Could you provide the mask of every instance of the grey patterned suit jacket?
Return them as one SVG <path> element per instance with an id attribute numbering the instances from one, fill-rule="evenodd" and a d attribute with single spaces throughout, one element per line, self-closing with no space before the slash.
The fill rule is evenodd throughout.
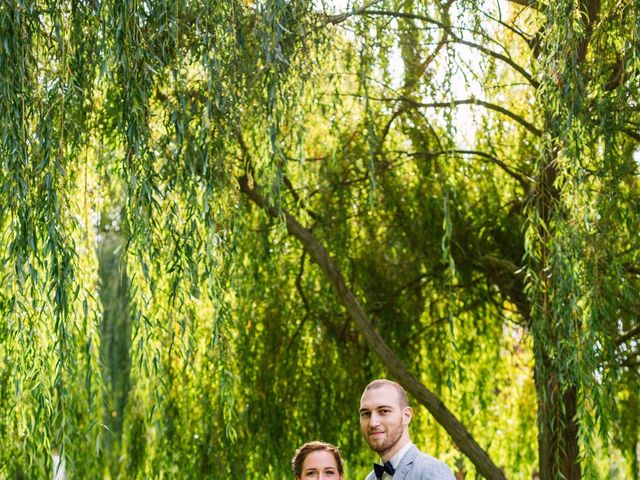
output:
<path id="1" fill-rule="evenodd" d="M 395 473 L 392 480 L 455 480 L 452 472 L 448 466 L 443 462 L 420 451 L 413 445 L 401 459 L 400 463 L 395 469 Z M 372 470 L 366 478 L 366 480 L 376 480 L 375 474 Z"/>

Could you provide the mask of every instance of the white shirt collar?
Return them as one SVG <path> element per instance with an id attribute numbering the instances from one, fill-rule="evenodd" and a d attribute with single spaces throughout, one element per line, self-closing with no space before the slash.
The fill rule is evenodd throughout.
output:
<path id="1" fill-rule="evenodd" d="M 413 445 L 412 441 L 408 441 L 389 461 L 390 461 L 394 468 L 397 468 L 400 463 L 400 462 L 406 453 Z"/>

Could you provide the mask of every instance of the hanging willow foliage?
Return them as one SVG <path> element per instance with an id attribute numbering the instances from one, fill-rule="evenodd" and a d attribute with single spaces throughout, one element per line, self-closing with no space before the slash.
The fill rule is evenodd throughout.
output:
<path id="1" fill-rule="evenodd" d="M 639 189 L 637 160 L 640 90 L 639 5 L 637 1 L 447 2 L 373 0 L 338 8 L 306 0 L 176 0 L 34 1 L 0 0 L 0 243 L 0 478 L 45 478 L 53 476 L 54 455 L 64 459 L 69 478 L 282 478 L 289 475 L 288 460 L 299 443 L 318 438 L 342 445 L 350 478 L 366 474 L 371 456 L 359 435 L 356 410 L 362 387 L 374 377 L 396 375 L 416 400 L 413 441 L 461 474 L 526 480 L 538 469 L 543 479 L 638 476 L 638 409 Z"/>
<path id="2" fill-rule="evenodd" d="M 633 121 L 629 107 L 635 101 L 626 90 L 637 83 L 637 49 L 630 46 L 638 40 L 634 20 L 615 17 L 615 9 L 620 8 L 634 15 L 631 5 L 618 6 L 609 12 L 601 12 L 599 1 L 576 6 L 573 2 L 557 2 L 545 10 L 544 41 L 541 45 L 541 85 L 538 91 L 539 101 L 547 105 L 543 143 L 536 170 L 539 177 L 539 190 L 532 196 L 528 235 L 530 261 L 529 294 L 534 306 L 532 317 L 538 397 L 543 399 L 539 412 L 540 424 L 548 427 L 539 434 L 540 463 L 543 475 L 550 479 L 558 470 L 568 478 L 580 478 L 582 466 L 584 475 L 598 477 L 593 464 L 592 443 L 597 424 L 607 433 L 607 424 L 615 415 L 611 405 L 620 373 L 615 346 L 620 326 L 624 331 L 632 325 L 621 310 L 621 302 L 636 302 L 624 275 L 627 265 L 634 262 L 637 240 L 618 228 L 618 222 L 636 224 L 637 216 L 626 211 L 629 191 L 620 185 L 637 167 L 623 147 L 627 142 L 626 124 Z M 621 249 L 608 249 L 617 243 Z"/>

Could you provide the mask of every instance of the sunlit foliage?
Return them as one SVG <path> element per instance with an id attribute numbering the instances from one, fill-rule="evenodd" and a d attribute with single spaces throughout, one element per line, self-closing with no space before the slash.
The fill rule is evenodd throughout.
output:
<path id="1" fill-rule="evenodd" d="M 51 478 L 54 454 L 64 458 L 69 478 L 290 478 L 288 460 L 299 443 L 318 438 L 342 446 L 349 478 L 363 478 L 373 457 L 360 437 L 356 410 L 363 385 L 392 371 L 323 267 L 317 244 L 324 248 L 373 328 L 403 366 L 447 406 L 506 478 L 524 480 L 540 469 L 543 478 L 638 478 L 639 409 L 638 346 L 640 207 L 637 154 L 640 137 L 640 6 L 637 1 L 430 2 L 417 0 L 379 0 L 338 6 L 304 0 L 52 1 L 0 0 L 0 281 L 0 478 Z M 411 434 L 415 443 L 470 478 L 482 467 L 418 404 Z M 299 220 L 317 246 L 302 239 L 286 221 Z"/>

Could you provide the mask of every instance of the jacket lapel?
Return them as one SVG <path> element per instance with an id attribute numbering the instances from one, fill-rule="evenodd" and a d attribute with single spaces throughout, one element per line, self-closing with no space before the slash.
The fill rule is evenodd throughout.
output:
<path id="1" fill-rule="evenodd" d="M 396 468 L 393 476 L 393 480 L 404 480 L 408 474 L 412 467 L 415 459 L 418 454 L 418 448 L 414 445 L 408 450 L 402 458 L 399 464 Z"/>

